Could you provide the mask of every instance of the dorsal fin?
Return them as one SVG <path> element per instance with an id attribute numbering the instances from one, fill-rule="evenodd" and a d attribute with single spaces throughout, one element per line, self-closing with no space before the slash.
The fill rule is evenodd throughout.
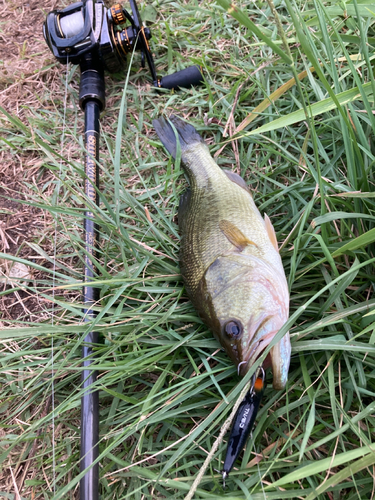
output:
<path id="1" fill-rule="evenodd" d="M 279 251 L 278 246 L 276 234 L 273 226 L 267 214 L 264 214 L 264 219 L 267 232 L 268 235 L 272 244 L 277 251 Z"/>
<path id="2" fill-rule="evenodd" d="M 224 219 L 219 222 L 219 227 L 228 240 L 241 251 L 248 245 L 253 245 L 258 246 L 246 237 L 239 228 L 237 228 L 234 224 L 227 220 Z"/>

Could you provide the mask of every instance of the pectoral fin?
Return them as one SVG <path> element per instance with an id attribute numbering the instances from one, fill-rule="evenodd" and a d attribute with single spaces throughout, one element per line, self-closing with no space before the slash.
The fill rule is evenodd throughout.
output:
<path id="1" fill-rule="evenodd" d="M 264 214 L 264 219 L 267 232 L 271 242 L 274 247 L 277 251 L 279 251 L 278 246 L 276 234 L 273 226 L 267 214 Z"/>
<path id="2" fill-rule="evenodd" d="M 237 228 L 234 224 L 229 221 L 224 219 L 219 222 L 219 227 L 228 240 L 241 251 L 248 245 L 253 245 L 258 246 L 250 240 L 243 234 L 241 230 Z"/>

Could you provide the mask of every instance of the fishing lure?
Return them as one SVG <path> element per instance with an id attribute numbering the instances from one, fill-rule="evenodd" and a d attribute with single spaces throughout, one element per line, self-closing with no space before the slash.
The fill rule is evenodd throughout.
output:
<path id="1" fill-rule="evenodd" d="M 222 475 L 224 489 L 225 487 L 225 481 L 233 467 L 240 453 L 244 447 L 254 425 L 255 419 L 257 415 L 265 386 L 265 374 L 264 369 L 260 367 L 257 374 L 253 376 L 251 387 L 238 409 L 234 418 L 228 442 L 226 454 L 223 468 L 220 472 Z"/>

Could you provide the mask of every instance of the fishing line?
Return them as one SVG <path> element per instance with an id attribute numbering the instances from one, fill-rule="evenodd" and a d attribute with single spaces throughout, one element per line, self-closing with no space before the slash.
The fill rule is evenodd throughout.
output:
<path id="1" fill-rule="evenodd" d="M 264 487 L 262 475 L 260 469 L 260 464 L 259 466 L 260 461 L 257 460 L 257 465 L 259 481 L 262 489 L 263 495 L 265 500 L 267 499 L 266 493 Z M 258 457 L 258 454 L 256 446 L 254 441 L 253 446 L 255 454 L 255 457 Z"/>
<path id="2" fill-rule="evenodd" d="M 51 339 L 51 370 L 52 374 L 51 387 L 51 393 L 52 402 L 51 400 L 52 414 L 52 457 L 53 479 L 53 489 L 54 497 L 56 494 L 56 457 L 55 434 L 55 403 L 54 390 L 55 392 L 54 383 L 54 336 L 52 332 Z M 64 100 L 63 123 L 60 145 L 60 155 L 59 172 L 57 181 L 56 192 L 55 206 L 59 206 L 59 194 L 61 186 L 62 163 L 66 124 L 67 95 L 68 91 L 68 63 L 66 66 L 66 73 L 64 95 Z M 54 246 L 52 283 L 52 327 L 54 326 L 55 310 L 55 292 L 56 270 L 57 244 L 57 227 L 59 215 L 57 211 L 55 221 Z"/>

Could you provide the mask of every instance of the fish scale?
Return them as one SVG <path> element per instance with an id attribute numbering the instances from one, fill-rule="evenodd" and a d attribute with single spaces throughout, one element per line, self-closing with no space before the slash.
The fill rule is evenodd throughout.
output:
<path id="1" fill-rule="evenodd" d="M 189 287 L 193 293 L 207 268 L 218 256 L 230 251 L 234 247 L 219 229 L 218 225 L 220 220 L 225 219 L 235 222 L 239 228 L 250 240 L 256 238 L 259 249 L 255 247 L 244 250 L 256 253 L 269 252 L 276 253 L 267 236 L 257 238 L 251 228 L 257 225 L 264 231 L 264 222 L 260 215 L 254 214 L 248 209 L 256 209 L 250 193 L 228 179 L 223 171 L 215 172 L 209 177 L 210 183 L 202 175 L 197 179 L 188 164 L 185 168 L 191 185 L 191 195 L 188 206 L 179 211 L 179 223 L 181 235 L 181 261 Z M 218 169 L 217 163 L 206 161 L 211 158 L 207 149 L 206 154 L 195 155 L 205 167 L 205 171 L 209 175 L 211 169 Z M 238 213 L 242 213 L 242 220 L 238 221 Z M 194 158 L 194 150 L 188 153 Z M 197 258 L 193 260 L 191 256 L 197 254 Z M 194 185 L 191 179 L 195 179 Z"/>
<path id="2" fill-rule="evenodd" d="M 245 375 L 286 321 L 289 313 L 289 293 L 273 227 L 267 216 L 263 219 L 256 206 L 244 180 L 236 174 L 222 170 L 213 159 L 202 139 L 193 127 L 173 115 L 168 121 L 161 117 L 153 122 L 157 134 L 169 152 L 176 158 L 176 131 L 180 145 L 182 165 L 189 179 L 190 191 L 181 197 L 178 218 L 181 241 L 180 259 L 181 271 L 189 297 L 201 316 L 238 368 L 240 375 Z M 288 332 L 270 351 L 267 364 L 272 366 L 274 388 L 283 388 L 287 380 L 290 358 L 290 340 Z"/>

